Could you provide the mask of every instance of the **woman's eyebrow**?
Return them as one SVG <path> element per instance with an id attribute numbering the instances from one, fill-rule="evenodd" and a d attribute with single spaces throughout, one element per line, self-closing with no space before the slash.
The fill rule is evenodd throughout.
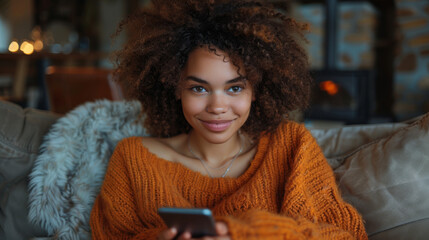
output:
<path id="1" fill-rule="evenodd" d="M 208 84 L 208 82 L 202 79 L 192 76 L 188 76 L 187 75 L 186 80 L 190 80 L 203 84 Z M 226 83 L 228 84 L 235 83 L 241 81 L 245 81 L 245 77 L 241 76 L 240 76 L 238 77 L 237 77 L 233 79 L 227 81 Z"/>

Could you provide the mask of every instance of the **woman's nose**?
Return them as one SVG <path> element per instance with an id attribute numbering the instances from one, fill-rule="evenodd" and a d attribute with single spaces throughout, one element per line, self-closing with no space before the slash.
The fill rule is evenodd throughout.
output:
<path id="1" fill-rule="evenodd" d="M 210 97 L 206 110 L 211 113 L 218 114 L 224 113 L 228 111 L 228 101 L 227 96 L 226 96 L 222 93 L 213 93 Z"/>

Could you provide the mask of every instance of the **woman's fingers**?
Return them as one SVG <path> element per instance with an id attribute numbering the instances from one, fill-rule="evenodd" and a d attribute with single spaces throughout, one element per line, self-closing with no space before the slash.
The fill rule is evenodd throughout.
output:
<path id="1" fill-rule="evenodd" d="M 190 232 L 185 232 L 179 236 L 178 240 L 182 240 L 191 239 L 192 236 Z"/>
<path id="2" fill-rule="evenodd" d="M 158 238 L 160 240 L 168 240 L 172 239 L 176 236 L 177 232 L 177 229 L 175 228 L 172 228 L 165 230 L 162 232 L 160 234 Z"/>
<path id="3" fill-rule="evenodd" d="M 223 236 L 228 234 L 228 227 L 226 223 L 224 222 L 216 222 L 216 225 L 215 225 L 217 233 L 219 236 Z"/>
<path id="4" fill-rule="evenodd" d="M 227 224 L 224 222 L 216 222 L 215 228 L 218 235 L 213 237 L 206 236 L 198 239 L 209 240 L 230 240 L 230 235 L 229 237 L 228 232 L 229 232 Z M 191 236 L 190 232 L 185 232 L 179 236 L 177 240 L 181 240 L 192 239 L 192 234 Z M 175 233 L 173 236 L 173 237 L 176 235 L 177 231 L 175 231 Z M 171 238 L 164 238 L 167 239 L 173 239 Z"/>

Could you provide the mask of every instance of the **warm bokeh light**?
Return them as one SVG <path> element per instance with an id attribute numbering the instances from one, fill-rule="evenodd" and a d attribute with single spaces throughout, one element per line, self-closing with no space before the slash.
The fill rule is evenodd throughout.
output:
<path id="1" fill-rule="evenodd" d="M 339 89 L 337 84 L 330 80 L 328 80 L 320 83 L 319 85 L 321 89 L 321 90 L 325 91 L 330 95 L 334 95 L 338 93 Z"/>
<path id="2" fill-rule="evenodd" d="M 24 41 L 21 45 L 20 49 L 24 54 L 29 55 L 33 53 L 34 52 L 34 48 L 33 44 L 27 41 Z"/>
<path id="3" fill-rule="evenodd" d="M 37 53 L 38 52 L 42 51 L 44 46 L 42 41 L 40 40 L 36 40 L 34 44 L 34 49 Z"/>
<path id="4" fill-rule="evenodd" d="M 19 46 L 18 42 L 14 41 L 12 41 L 9 46 L 8 50 L 11 52 L 17 52 L 19 50 Z"/>
<path id="5" fill-rule="evenodd" d="M 20 47 L 20 50 L 23 51 L 24 51 L 25 47 L 29 44 L 27 41 L 26 41 L 22 42 L 22 43 Z"/>

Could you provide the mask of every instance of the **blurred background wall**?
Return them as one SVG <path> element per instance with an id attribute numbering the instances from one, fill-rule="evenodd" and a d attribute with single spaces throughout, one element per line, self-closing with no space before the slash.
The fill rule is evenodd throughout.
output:
<path id="1" fill-rule="evenodd" d="M 392 44 L 394 53 L 394 96 L 393 111 L 398 120 L 406 119 L 429 111 L 429 0 L 395 0 L 395 27 L 392 39 L 380 41 L 376 39 L 377 16 L 379 12 L 369 1 L 343 1 L 339 7 L 338 14 L 338 37 L 337 65 L 338 69 L 375 69 L 375 49 L 376 45 Z M 310 23 L 310 31 L 307 36 L 310 41 L 308 48 L 310 55 L 310 61 L 313 68 L 322 68 L 323 62 L 324 8 L 323 4 L 317 3 L 301 4 L 294 8 L 295 17 Z"/>

